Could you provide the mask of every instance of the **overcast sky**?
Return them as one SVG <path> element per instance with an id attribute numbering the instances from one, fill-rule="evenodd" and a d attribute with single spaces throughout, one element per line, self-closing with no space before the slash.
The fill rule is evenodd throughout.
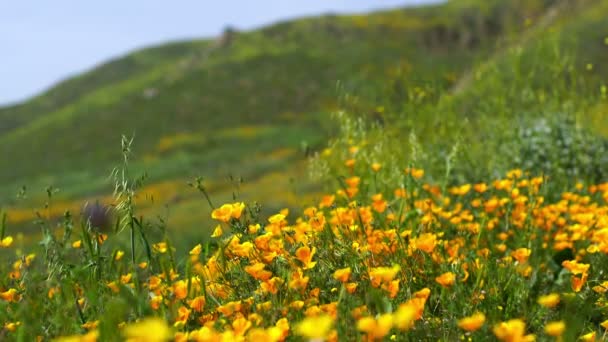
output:
<path id="1" fill-rule="evenodd" d="M 216 36 L 228 25 L 244 30 L 260 27 L 277 21 L 296 17 L 314 15 L 330 12 L 340 13 L 361 12 L 377 9 L 432 2 L 437 0 L 256 0 L 176 0 L 172 1 L 150 0 L 114 0 L 94 1 L 72 0 L 1 0 L 0 5 L 0 105 L 18 102 L 38 93 L 65 78 L 91 68 L 109 59 L 129 52 L 135 49 L 168 41 Z"/>

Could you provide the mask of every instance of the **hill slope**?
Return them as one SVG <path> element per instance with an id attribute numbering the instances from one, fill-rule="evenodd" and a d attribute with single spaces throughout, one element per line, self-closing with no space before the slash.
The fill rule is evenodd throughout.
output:
<path id="1" fill-rule="evenodd" d="M 574 179 L 592 183 L 608 181 L 608 118 L 606 105 L 608 72 L 604 63 L 608 50 L 608 23 L 604 19 L 608 10 L 606 1 L 556 1 L 549 5 L 541 16 L 524 21 L 526 29 L 502 40 L 491 54 L 463 73 L 449 90 L 430 86 L 417 88 L 409 79 L 387 78 L 388 89 L 380 102 L 384 105 L 385 119 L 383 125 L 376 125 L 372 116 L 365 125 L 367 130 L 354 129 L 347 122 L 367 115 L 353 110 L 354 115 L 342 116 L 345 129 L 332 150 L 338 151 L 357 150 L 357 159 L 386 161 L 385 168 L 399 171 L 399 165 L 415 165 L 425 169 L 429 178 L 447 185 L 478 181 L 502 176 L 507 170 L 518 167 L 536 174 L 545 174 L 557 179 L 565 187 L 553 191 L 566 191 Z M 393 89 L 414 89 L 408 95 L 395 100 L 390 96 Z M 390 176 L 403 178 L 402 172 Z M 324 161 L 330 164 L 332 159 L 341 159 L 331 157 Z M 407 140 L 407 133 L 415 133 Z"/>
<path id="2" fill-rule="evenodd" d="M 303 162 L 307 153 L 321 147 L 335 128 L 327 116 L 338 107 L 382 117 L 375 109 L 380 105 L 386 107 L 386 119 L 402 129 L 420 124 L 431 128 L 447 119 L 427 117 L 427 112 L 411 109 L 452 90 L 457 81 L 486 60 L 498 58 L 493 51 L 510 42 L 518 40 L 534 27 L 533 23 L 563 1 L 462 1 L 434 6 L 402 9 L 363 15 L 310 18 L 281 23 L 253 32 L 229 32 L 215 40 L 175 43 L 134 52 L 60 84 L 30 101 L 0 110 L 0 150 L 10 163 L 0 170 L 0 197 L 14 214 L 8 216 L 16 223 L 33 215 L 33 209 L 43 206 L 43 188 L 51 184 L 62 189 L 56 196 L 55 215 L 66 209 L 75 210 L 87 199 L 106 196 L 112 190 L 106 176 L 121 159 L 120 143 L 121 135 L 135 136 L 135 161 L 131 166 L 134 172 L 149 171 L 149 192 L 157 199 L 149 210 L 160 213 L 161 204 L 170 203 L 177 226 L 190 227 L 179 215 L 203 206 L 195 191 L 186 191 L 186 180 L 198 174 L 212 180 L 209 186 L 215 196 L 228 199 L 235 191 L 248 200 L 262 200 L 269 207 L 295 206 L 285 188 L 314 194 L 314 186 L 301 181 L 294 187 L 290 178 L 304 179 Z M 15 203 L 12 195 L 24 184 L 31 190 L 27 200 Z M 233 189 L 224 179 L 228 175 L 245 178 L 246 184 Z M 344 93 L 356 95 L 343 102 L 336 100 Z M 410 101 L 426 91 L 424 102 Z M 451 111 L 456 117 L 461 109 Z"/>

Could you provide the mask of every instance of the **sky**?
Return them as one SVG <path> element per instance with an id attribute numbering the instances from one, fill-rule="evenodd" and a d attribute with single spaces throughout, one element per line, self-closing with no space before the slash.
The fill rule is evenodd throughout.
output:
<path id="1" fill-rule="evenodd" d="M 30 0 L 16 1 L 0 1 L 0 106 L 17 103 L 41 92 L 61 80 L 89 69 L 110 59 L 143 47 L 170 41 L 217 36 L 227 25 L 242 30 L 249 30 L 291 18 L 329 13 L 352 13 L 434 2 L 438 0 L 212 0 L 176 0 L 172 1 L 150 0 L 114 0 L 94 1 L 72 0 Z"/>

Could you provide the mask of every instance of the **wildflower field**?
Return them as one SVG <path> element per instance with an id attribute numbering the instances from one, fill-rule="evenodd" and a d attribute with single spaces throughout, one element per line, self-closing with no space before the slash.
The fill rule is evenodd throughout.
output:
<path id="1" fill-rule="evenodd" d="M 15 246 L 13 237 L 2 229 L 1 248 L 13 251 L 10 265 L 1 265 L 2 338 L 31 340 L 62 336 L 61 341 L 129 340 L 134 341 L 182 341 L 383 340 L 485 340 L 493 336 L 502 341 L 561 340 L 604 340 L 608 323 L 608 184 L 580 184 L 553 200 L 546 200 L 544 188 L 550 180 L 515 169 L 499 180 L 443 188 L 425 181 L 425 171 L 417 168 L 403 168 L 400 184 L 383 184 L 377 180 L 386 171 L 381 163 L 359 163 L 356 158 L 345 161 L 348 177 L 340 178 L 338 190 L 322 197 L 318 205 L 306 208 L 301 217 L 292 217 L 286 209 L 262 221 L 255 206 L 240 202 L 222 204 L 210 214 L 217 223 L 210 243 L 194 245 L 189 251 L 176 251 L 167 237 L 151 241 L 142 222 L 131 213 L 129 188 L 119 193 L 123 221 L 121 226 L 131 238 L 127 248 L 120 247 L 120 235 L 109 236 L 85 225 L 78 227 L 66 216 L 61 233 L 45 232 L 42 253 L 32 254 Z"/>
<path id="2" fill-rule="evenodd" d="M 601 0 L 461 0 L 433 6 L 360 15 L 302 19 L 236 35 L 233 45 L 206 50 L 213 42 L 180 43 L 139 52 L 66 83 L 37 99 L 16 108 L 0 109 L 0 150 L 21 152 L 0 170 L 0 341 L 608 341 L 608 75 L 608 2 Z M 100 226 L 80 212 L 83 201 L 96 198 L 107 206 L 109 226 Z M 150 120 L 124 115 L 125 107 L 151 115 Z M 92 121 L 89 112 L 106 113 L 107 125 Z M 99 146 L 77 144 L 99 134 Z M 178 117 L 170 120 L 159 115 L 177 108 Z M 72 128 L 81 119 L 92 124 L 81 130 Z M 213 89 L 200 99 L 194 89 Z M 134 139 L 127 134 L 132 127 L 141 129 Z M 39 119 L 40 107 L 52 113 Z M 58 159 L 49 157 L 53 151 L 64 151 Z M 16 187 L 31 178 L 33 186 Z M 220 177 L 229 168 L 229 182 Z"/>

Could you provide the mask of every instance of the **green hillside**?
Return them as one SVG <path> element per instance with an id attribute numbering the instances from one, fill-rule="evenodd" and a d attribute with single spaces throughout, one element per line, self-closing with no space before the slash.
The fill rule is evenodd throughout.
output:
<path id="1" fill-rule="evenodd" d="M 357 159 L 384 161 L 388 169 L 399 170 L 398 165 L 412 164 L 424 168 L 435 181 L 451 184 L 498 177 L 511 168 L 519 167 L 537 174 L 546 174 L 559 179 L 563 187 L 553 191 L 563 191 L 574 178 L 601 183 L 608 178 L 608 113 L 606 105 L 608 76 L 605 60 L 608 49 L 608 23 L 604 20 L 608 4 L 601 1 L 556 1 L 547 7 L 541 16 L 523 21 L 525 29 L 502 40 L 487 57 L 462 73 L 451 87 L 442 89 L 427 83 L 421 88 L 406 77 L 387 79 L 385 88 L 377 90 L 386 96 L 379 103 L 383 108 L 384 118 L 379 126 L 376 117 L 352 108 L 340 118 L 343 131 L 331 149 L 343 154 L 353 145 L 358 149 Z M 340 158 L 327 158 L 318 164 L 326 168 L 334 160 L 348 158 L 344 155 Z M 398 91 L 406 96 L 390 97 Z M 363 117 L 364 124 L 352 124 Z M 393 181 L 404 175 L 392 174 Z"/>
<path id="2" fill-rule="evenodd" d="M 460 179 L 480 176 L 503 167 L 491 148 L 474 143 L 505 132 L 501 139 L 508 140 L 508 129 L 492 130 L 488 127 L 508 127 L 509 122 L 575 108 L 600 131 L 604 128 L 600 86 L 608 73 L 605 63 L 608 24 L 603 20 L 608 11 L 603 1 L 461 1 L 439 5 L 394 10 L 362 15 L 337 16 L 329 15 L 280 23 L 251 32 L 228 32 L 216 39 L 174 43 L 133 52 L 59 84 L 40 95 L 19 105 L 0 109 L 0 151 L 5 157 L 5 167 L 0 168 L 0 200 L 9 213 L 9 222 L 22 226 L 44 205 L 47 185 L 60 189 L 48 214 L 57 216 L 65 210 L 78 210 L 86 200 L 107 199 L 114 186 L 107 176 L 121 161 L 121 135 L 134 136 L 132 173 L 148 173 L 146 192 L 150 197 L 140 201 L 143 209 L 166 218 L 181 231 L 209 230 L 198 226 L 208 216 L 200 193 L 187 187 L 187 181 L 199 175 L 218 202 L 236 195 L 243 199 L 261 201 L 270 212 L 284 207 L 299 208 L 307 198 L 311 200 L 321 185 L 308 180 L 305 159 L 326 146 L 328 139 L 340 130 L 339 124 L 329 119 L 331 113 L 341 109 L 381 128 L 381 135 L 405 137 L 414 131 L 422 143 L 437 149 L 421 164 L 436 165 L 437 175 L 444 175 L 443 162 L 457 139 L 465 147 L 462 159 L 487 162 L 481 167 L 467 166 L 457 174 Z M 377 153 L 400 153 L 401 158 L 409 158 L 411 147 L 404 138 L 392 140 L 395 146 Z M 14 198 L 24 184 L 27 190 L 26 198 Z M 353 137 L 342 132 L 345 141 Z"/>

